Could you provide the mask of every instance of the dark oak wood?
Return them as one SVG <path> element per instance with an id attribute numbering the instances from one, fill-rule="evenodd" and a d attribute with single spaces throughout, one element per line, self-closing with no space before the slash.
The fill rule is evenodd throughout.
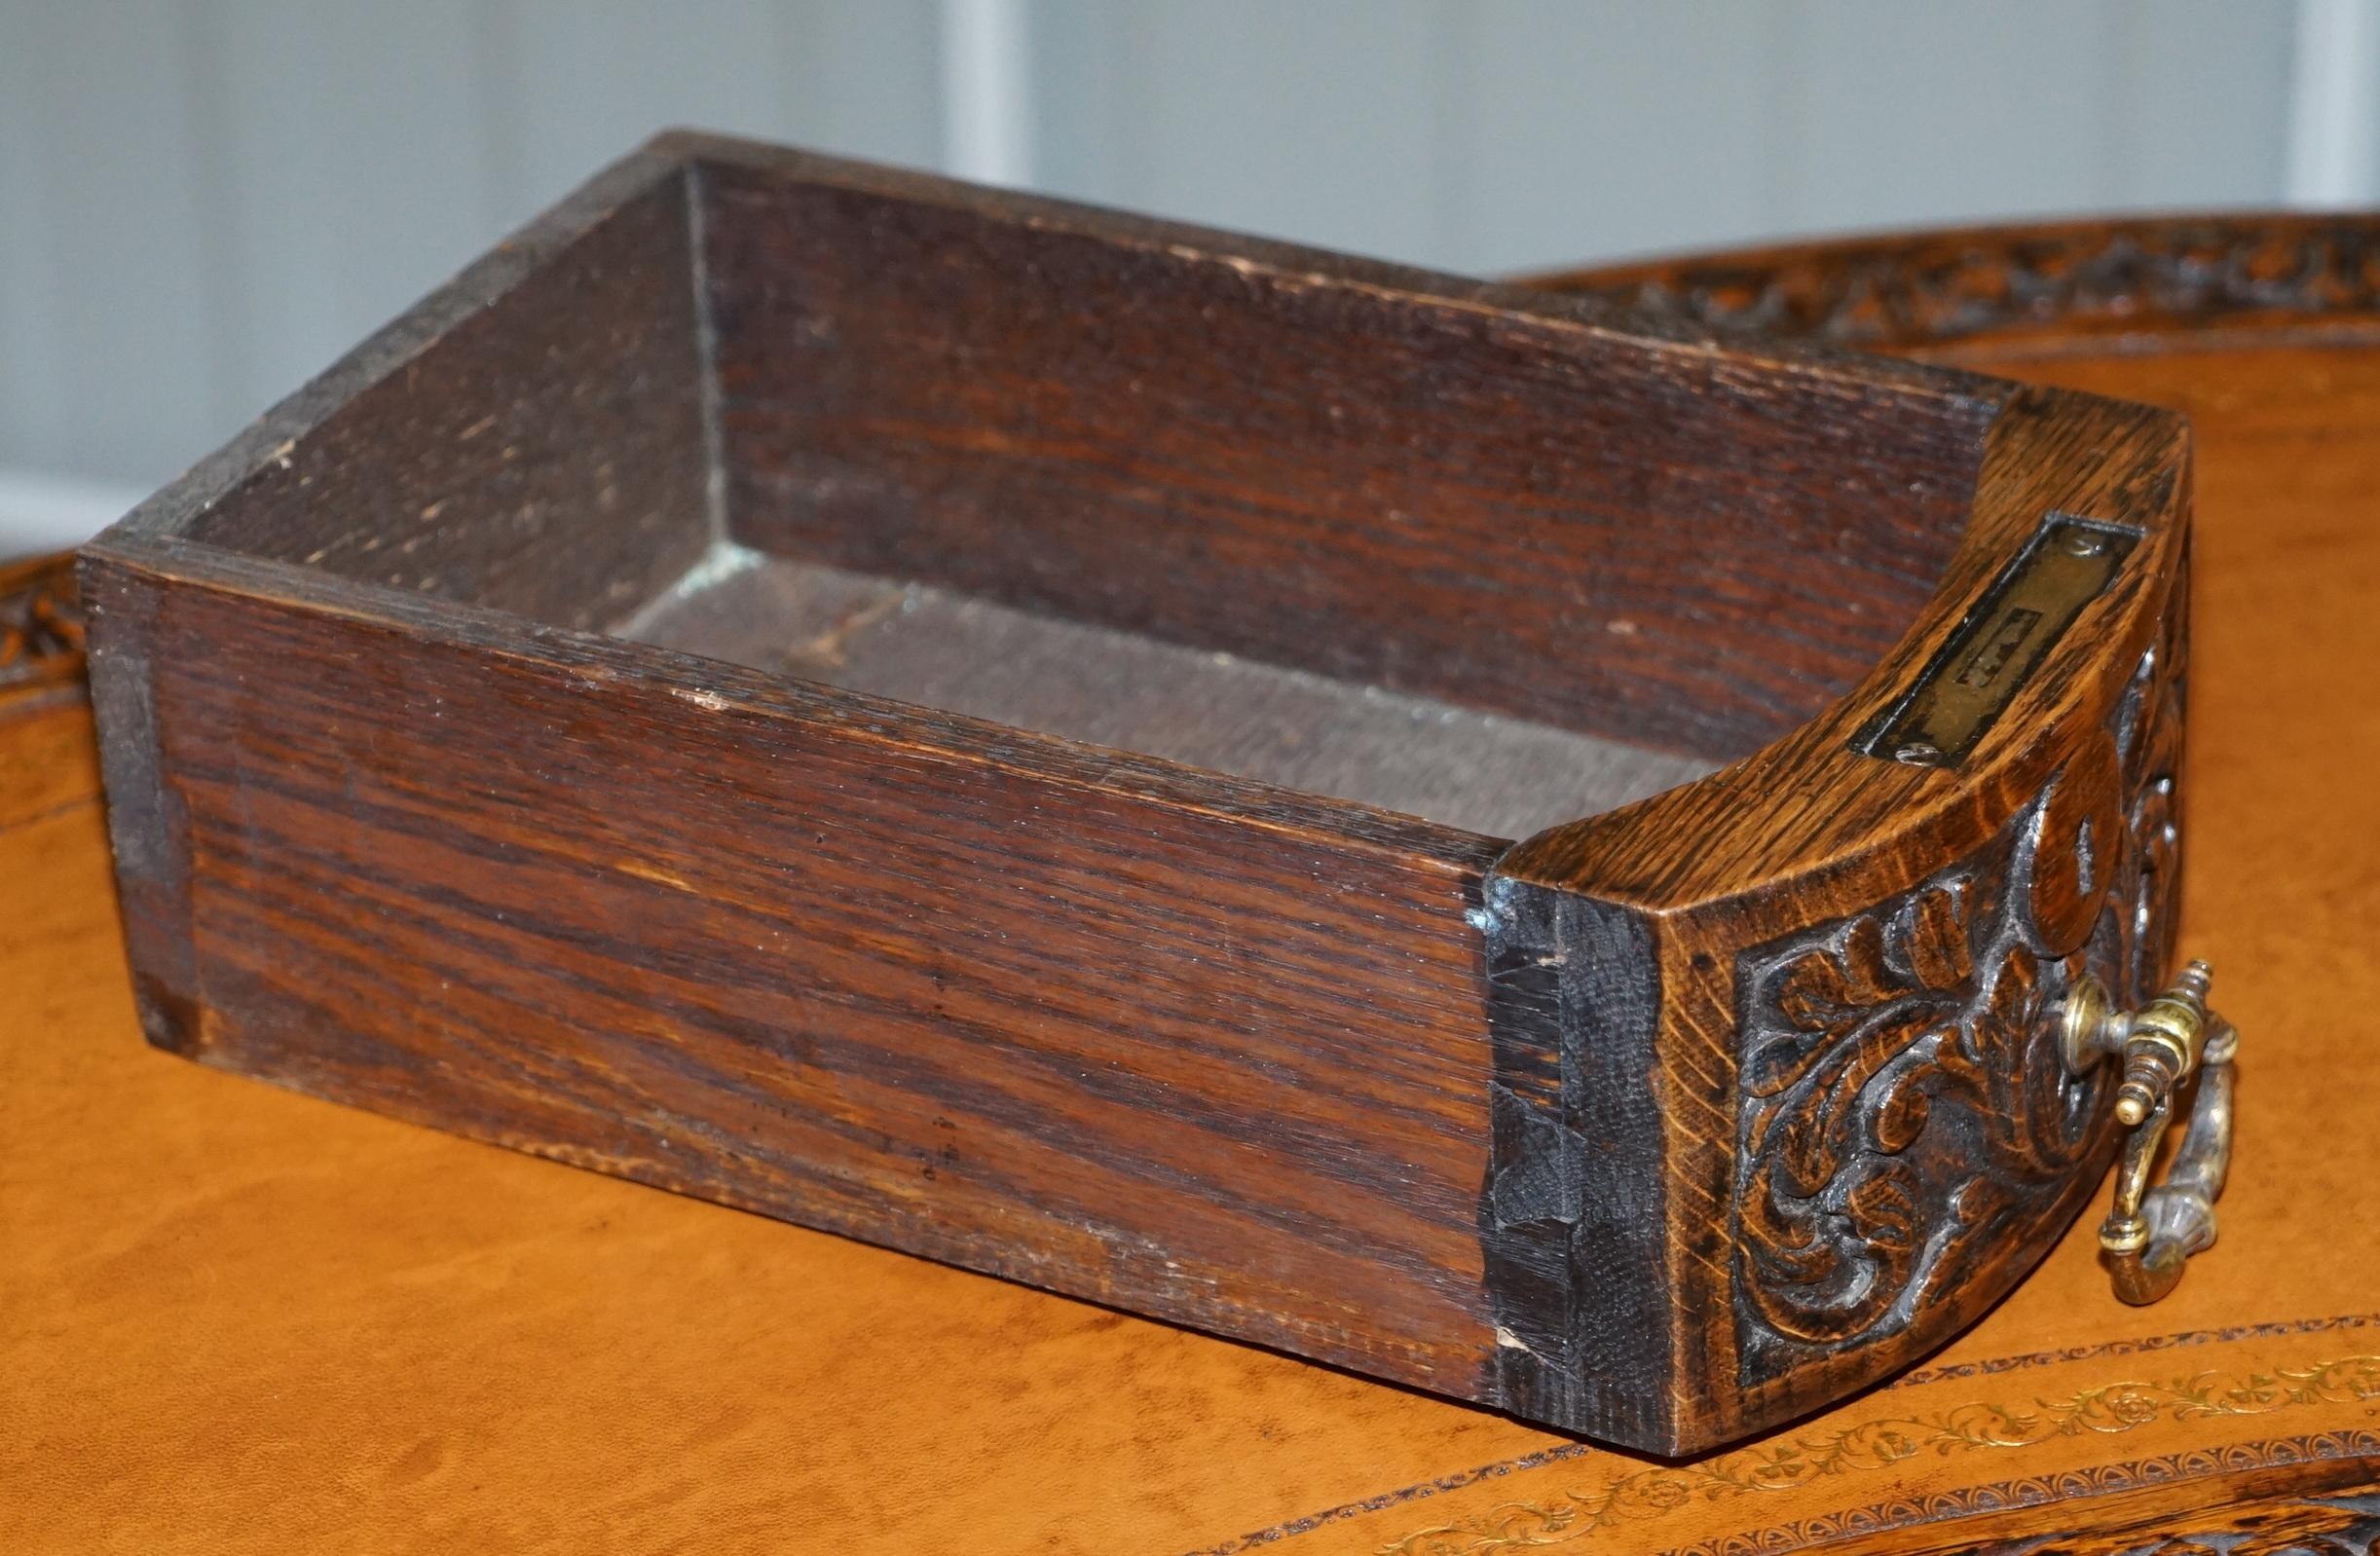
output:
<path id="1" fill-rule="evenodd" d="M 2124 406 L 2050 406 L 2027 394 L 1998 420 L 1966 542 L 1942 596 L 1973 600 L 2043 512 L 2145 516 L 2142 559 L 2057 648 L 1963 770 L 1878 762 L 1858 750 L 1858 731 L 1933 652 L 1956 616 L 1912 634 L 1868 685 L 1808 726 L 1708 779 L 1528 839 L 1500 860 L 1488 885 L 1492 965 L 1524 991 L 1498 1025 L 1500 1080 L 1517 1101 L 1536 1081 L 1529 1139 L 1582 1167 L 1575 1218 L 1496 1215 L 1518 1258 L 1566 1281 L 1559 1329 L 1509 1357 L 1510 1390 L 1584 1389 L 1584 1411 L 1664 1405 L 1682 1417 L 1788 1419 L 1919 1353 L 2007 1289 L 2076 1211 L 2103 1158 L 2107 1117 L 2100 1080 L 2064 1077 L 2040 1015 L 2086 967 L 2135 998 L 2163 974 L 2176 848 L 2171 809 L 2142 810 L 2146 795 L 2171 791 L 2178 751 L 2181 621 L 2182 434 L 2170 418 Z M 2034 862 L 2071 873 L 2077 830 L 2061 791 L 2105 791 L 2120 729 L 2138 827 L 2100 832 L 2117 842 L 2099 876 L 2039 887 Z M 1792 995 L 1795 1019 L 1829 1034 L 1820 1049 L 1762 1009 L 1761 983 L 1794 946 L 1837 952 L 1861 972 L 1839 1014 Z M 2088 901 L 2014 926 L 1996 957 L 1977 901 L 1998 884 L 2036 895 L 2063 890 Z M 1597 1337 L 1609 1315 L 1623 1312 L 1636 1374 L 1619 1371 Z M 1640 1038 L 1624 1049 L 1604 1041 L 1616 1008 L 1644 1012 Z M 1777 1085 L 1819 1140 L 1771 1130 Z M 1959 1070 L 1983 1088 L 1958 1109 L 1926 1103 Z M 1776 1307 L 1810 1296 L 1835 1309 L 1779 1329 Z M 2149 947 L 2137 956 L 2128 923 L 2145 881 Z M 1987 1211 L 1971 1185 L 1979 1170 L 2010 1195 Z M 1546 1169 L 1532 1151 L 1497 1169 L 1534 1179 Z M 2127 686 L 2162 727 L 2135 732 Z M 1586 1149 L 1591 1139 L 1636 1141 L 1632 1159 Z M 1676 1306 L 1643 1307 L 1645 1289 L 1693 1293 Z M 2052 1135 L 2048 1158 L 1997 1131 Z M 1796 1156 L 1782 1205 L 1774 1152 Z M 1666 1353 L 1634 1339 L 1661 1318 Z M 1598 948 L 1597 933 L 1639 948 L 1623 958 Z M 1602 931 L 1569 927 L 1583 901 Z M 1601 1433 L 1633 1441 L 1634 1420 Z M 1541 1055 L 1560 1055 L 1558 1090 Z"/>
<path id="2" fill-rule="evenodd" d="M 641 158 L 592 182 L 569 207 L 526 230 L 281 405 L 174 490 L 183 513 L 172 532 L 242 555 L 295 564 L 331 577 L 511 611 L 557 626 L 601 630 L 683 574 L 712 539 L 702 365 L 686 188 L 657 160 Z"/>
<path id="3" fill-rule="evenodd" d="M 2160 316 L 2114 334 L 2026 320 L 1895 347 L 2187 410 L 2200 450 L 2188 787 L 2195 799 L 2185 938 L 2222 969 L 2222 1002 L 2255 1036 L 2223 1238 L 2167 1304 L 2139 1311 L 2111 1302 L 2087 1225 L 1940 1359 L 1738 1449 L 1670 1463 L 1553 1438 L 1489 1414 L 931 1265 L 180 1066 L 137 1045 L 104 871 L 87 718 L 65 678 L 27 693 L 0 685 L 0 987 L 9 991 L 0 1137 L 1 1438 L 0 1544 L 35 1553 L 132 1542 L 228 1552 L 419 1544 L 700 1546 L 741 1530 L 762 1544 L 794 1528 L 858 1550 L 1246 1551 L 1871 1549 L 2353 1548 L 2375 1472 L 2374 1249 L 2340 1232 L 2373 1224 L 2380 1185 L 2352 1149 L 2380 1105 L 2361 1011 L 2377 987 L 2372 817 L 2380 715 L 2336 693 L 2338 667 L 2380 654 L 2380 526 L 2372 523 L 2380 355 L 2351 290 L 2317 284 L 2286 313 Z M 2163 221 L 2095 229 L 2115 255 L 2162 244 Z M 2333 246 L 2320 238 L 2301 253 L 2266 244 L 2287 273 L 2321 278 Z M 2249 240 L 2256 217 L 2173 222 Z M 1950 236 L 1981 267 L 2004 234 Z"/>
<path id="4" fill-rule="evenodd" d="M 1347 679 L 1715 758 L 1733 758 L 1799 725 L 1863 678 L 1928 602 L 1955 544 L 1998 394 L 1982 385 L 1867 365 L 1783 367 L 1643 334 L 1620 317 L 1483 284 L 1041 203 L 1025 205 L 932 180 L 737 148 L 701 166 L 729 534 L 746 543 Z"/>
<path id="5" fill-rule="evenodd" d="M 2162 969 L 2174 841 L 2154 807 L 2177 744 L 2187 440 L 2171 414 L 1947 371 L 1745 342 L 1587 302 L 1411 272 L 731 142 L 674 136 L 611 171 L 314 384 L 88 550 L 93 676 L 131 964 L 151 1041 L 224 1068 L 1673 1453 L 1741 1435 L 1872 1382 L 1954 1333 L 2030 1266 L 2096 1182 L 2112 1142 L 2099 1082 L 2064 1082 L 2039 1033 L 2047 1006 L 2086 966 L 2127 994 Z M 1719 771 L 1522 840 L 1365 801 L 1395 787 L 1357 759 L 1320 791 L 1083 742 L 1069 713 L 1025 729 L 820 680 L 829 667 L 687 654 L 736 580 L 765 566 L 828 569 L 1327 684 L 1321 710 L 1400 696 Z M 1860 750 L 1859 732 L 1895 702 L 2054 512 L 2122 529 L 2133 547 L 1963 759 L 1915 766 Z M 1278 751 L 1294 727 L 1236 745 L 1241 705 L 1208 696 L 1204 750 Z"/>

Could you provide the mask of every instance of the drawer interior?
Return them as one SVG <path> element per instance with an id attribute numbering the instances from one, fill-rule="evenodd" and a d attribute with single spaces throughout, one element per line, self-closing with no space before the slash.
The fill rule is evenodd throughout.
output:
<path id="1" fill-rule="evenodd" d="M 1014 727 L 1132 751 L 1409 814 L 1495 836 L 1516 837 L 1657 792 L 1709 770 L 1712 762 L 1448 702 L 1015 608 L 916 580 L 896 580 L 727 547 L 621 626 L 620 635 L 760 669 L 992 721 Z"/>
<path id="2" fill-rule="evenodd" d="M 1847 373 L 1666 337 L 1593 305 L 765 150 L 706 141 L 705 156 L 663 181 L 633 162 L 590 187 L 551 229 L 529 232 L 283 408 L 304 428 L 186 523 L 189 538 L 372 584 L 665 647 L 1514 837 L 1665 789 L 1751 752 L 1804 722 L 1865 676 L 1924 608 L 1960 538 L 1993 409 L 1947 380 L 1875 363 Z"/>

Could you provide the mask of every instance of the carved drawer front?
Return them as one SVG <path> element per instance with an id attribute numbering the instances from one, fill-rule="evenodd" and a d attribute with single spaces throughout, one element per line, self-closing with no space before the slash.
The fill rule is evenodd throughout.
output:
<path id="1" fill-rule="evenodd" d="M 2182 722 L 2181 611 L 2175 610 L 2102 730 L 2090 731 L 2035 797 L 1975 851 L 1894 899 L 1743 950 L 1735 959 L 1739 1019 L 1734 1293 L 1740 1373 L 1747 1385 L 1907 1329 L 1916 1312 L 2007 1263 L 2012 1248 L 2039 1250 L 2062 1231 L 2106 1161 L 2112 1072 L 2066 1068 L 2053 1013 L 2085 971 L 2138 1004 L 2154 994 L 2171 964 L 2181 833 L 2175 792 Z"/>
<path id="2" fill-rule="evenodd" d="M 2186 493 L 2170 431 L 2138 444 L 2139 463 L 2051 474 L 2022 462 L 2044 451 L 2040 405 L 2018 400 L 1995 423 L 1974 527 L 1930 617 L 1873 678 L 1813 725 L 1699 784 L 1528 839 L 1500 862 L 1486 888 L 1499 1130 L 1481 1212 L 1501 1327 L 1500 1385 L 1526 1409 L 1600 1434 L 1691 1447 L 1794 1414 L 1900 1366 L 1956 1331 L 2046 1253 L 2099 1184 L 2121 1133 L 2111 1108 L 2121 1066 L 2069 1059 L 2063 1023 L 2073 990 L 2138 1007 L 2173 973 L 2187 634 Z"/>

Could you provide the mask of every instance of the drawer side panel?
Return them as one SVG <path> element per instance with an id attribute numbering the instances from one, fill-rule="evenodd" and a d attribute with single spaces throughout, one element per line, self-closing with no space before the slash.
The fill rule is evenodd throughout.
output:
<path id="1" fill-rule="evenodd" d="M 1043 742 L 961 756 L 927 716 L 790 687 L 764 698 L 618 674 L 644 650 L 613 645 L 599 660 L 501 652 L 372 619 L 104 573 L 113 614 L 144 638 L 156 782 L 180 818 L 189 944 L 164 951 L 187 1011 L 171 1041 L 207 1062 L 470 1135 L 1424 1386 L 1469 1393 L 1488 1347 L 1476 1216 L 1490 1127 L 1473 859 L 1461 834 L 1379 821 L 1446 848 L 1397 847 L 1232 799 L 1204 806 L 1047 758 Z"/>

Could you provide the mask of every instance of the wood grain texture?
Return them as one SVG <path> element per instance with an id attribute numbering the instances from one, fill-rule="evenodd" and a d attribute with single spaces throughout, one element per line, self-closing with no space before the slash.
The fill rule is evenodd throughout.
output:
<path id="1" fill-rule="evenodd" d="M 1740 1051 L 1735 1243 L 1738 1348 L 1746 1380 L 1784 1375 L 1799 1357 L 1878 1337 L 2007 1258 L 2006 1250 L 2043 1243 L 2072 1216 L 2077 1185 L 2095 1187 L 2095 1175 L 2075 1170 L 2104 1136 L 2101 1094 L 2113 1077 L 2066 1073 L 2040 1012 L 2089 968 L 2133 1003 L 2153 997 L 2170 966 L 2179 871 L 2180 611 L 2175 611 L 2101 737 L 2088 740 L 1987 849 L 1938 872 L 1887 908 L 1848 916 L 1743 952 L 1736 967 Z"/>
<path id="2" fill-rule="evenodd" d="M 637 156 L 610 169 L 290 396 L 175 487 L 174 532 L 248 555 L 293 562 L 342 578 L 500 609 L 573 627 L 606 627 L 693 564 L 713 538 L 688 200 L 680 167 L 658 156 Z M 409 453 L 395 462 L 386 456 L 399 429 Z M 131 517 L 134 531 L 153 522 L 154 510 Z"/>
<path id="3" fill-rule="evenodd" d="M 1932 1139 L 1904 1201 L 1921 1243 L 1974 1233 L 1881 1320 L 1779 1358 L 1753 1329 L 1761 1273 L 1729 1250 L 1766 1229 L 1788 1263 L 1840 1258 L 1808 1226 L 1881 1226 L 1879 1169 L 1849 1166 L 1767 1219 L 1737 1212 L 1774 1142 L 1742 1095 L 1738 962 L 1765 946 L 1894 906 L 1948 871 L 2014 881 L 1990 855 L 2100 743 L 2175 591 L 2186 523 L 2186 440 L 2168 414 L 1954 373 L 1737 343 L 1576 303 L 735 143 L 673 136 L 603 176 L 90 549 L 93 673 L 137 994 L 153 1042 L 243 1073 L 1676 1454 L 1743 1434 L 1872 1382 L 1953 1333 L 2028 1267 L 2087 1192 L 2106 1139 L 2087 1092 L 2018 1212 L 1988 1216 L 1944 1181 L 1956 1151 Z M 585 632 L 702 605 L 756 549 L 1338 681 L 1350 695 L 1425 693 L 1576 733 L 1741 759 L 1708 778 L 1522 841 Z M 2120 569 L 1956 764 L 1915 769 L 1859 750 L 1856 736 L 1951 640 L 1982 592 L 2059 511 L 2138 535 Z M 2031 1095 L 2056 975 L 2004 999 L 1974 1057 L 1988 1097 Z M 1244 709 L 1204 709 L 1228 746 Z"/>
<path id="4" fill-rule="evenodd" d="M 322 1547 L 385 1552 L 786 1549 L 1177 1552 L 1371 1492 L 1528 1449 L 1538 1435 L 1515 1423 L 1295 1360 L 376 1116 L 189 1064 L 142 1044 L 129 994 L 95 787 L 67 807 L 0 834 L 0 1546 L 31 1556 L 135 1547 L 211 1555 Z M 0 771 L 36 757 L 0 722 Z"/>
<path id="5" fill-rule="evenodd" d="M 1925 607 L 1961 527 L 1995 392 L 1983 384 L 1808 359 L 1784 365 L 1640 335 L 1623 317 L 1509 289 L 762 149 L 702 142 L 706 292 L 714 313 L 730 532 L 748 544 L 1357 681 L 1725 759 L 1796 726 L 1860 679 Z"/>
<path id="6" fill-rule="evenodd" d="M 1959 359 L 2187 411 L 2199 447 L 2185 934 L 2222 969 L 2221 1001 L 2269 1054 L 2241 1088 L 2244 1162 L 2225 1198 L 2225 1238 L 2157 1310 L 2114 1304 L 2086 1226 L 1934 1363 L 1736 1451 L 1663 1464 L 1537 1433 L 1484 1413 L 455 1139 L 172 1063 L 134 1038 L 88 786 L 71 814 L 0 831 L 0 985 L 13 991 L 0 1089 L 0 1216 L 16 1257 L 0 1261 L 0 1533 L 14 1549 L 83 1552 L 114 1541 L 216 1552 L 279 1551 L 331 1539 L 356 1549 L 835 1546 L 849 1549 L 1376 1551 L 1425 1530 L 1461 1531 L 1468 1549 L 1528 1508 L 1575 1510 L 1526 1542 L 1554 1548 L 1965 1550 L 1997 1542 L 2116 1552 L 2193 1536 L 2340 1534 L 2297 1519 L 2376 1486 L 2368 1400 L 2281 1381 L 2376 1348 L 2369 1251 L 2337 1232 L 2380 1219 L 2380 1187 L 2350 1141 L 2373 1126 L 2373 1056 L 2357 1016 L 2380 990 L 2367 926 L 2378 913 L 2367 772 L 2380 759 L 2380 721 L 2338 693 L 2337 669 L 2380 655 L 2380 526 L 2373 523 L 2380 338 L 2305 318 L 2201 333 L 2167 325 L 2115 344 L 1967 341 Z M 1998 1410 L 2041 1419 L 2027 1444 L 1990 1440 Z M 2054 1412 L 2096 1401 L 2091 1426 L 2057 1431 Z M 1577 1510 L 1628 1482 L 1609 1518 Z M 21 755 L 0 729 L 0 776 Z M 1946 1453 L 1929 1434 L 1970 1429 Z"/>
<path id="7" fill-rule="evenodd" d="M 143 1015 L 162 1047 L 380 1109 L 1129 1307 L 1172 1311 L 1322 1358 L 1463 1390 L 1484 1346 L 1472 1217 L 1484 1110 L 1471 947 L 1451 935 L 1488 853 L 1467 835 L 1385 817 L 1356 835 L 1254 786 L 1188 785 L 1152 761 L 1084 760 L 1050 741 L 687 661 L 685 683 L 654 683 L 655 652 L 552 641 L 532 653 L 414 620 L 338 620 L 258 596 L 304 585 L 189 557 L 167 589 L 156 576 L 96 566 L 90 581 L 99 619 L 143 621 L 143 687 L 185 829 L 191 983 L 147 987 Z"/>
<path id="8" fill-rule="evenodd" d="M 2311 1556 L 2371 1556 L 2380 1549 L 2380 1496 L 2371 1491 L 2371 1462 L 2341 1465 L 2339 1483 L 2354 1489 L 2333 1495 L 2319 1495 L 2320 1484 L 2304 1476 L 2281 1477 L 2282 1495 L 2244 1498 L 2228 1507 L 2166 1511 L 2136 1517 L 2126 1525 L 2030 1535 L 1976 1548 L 1977 1556 L 2202 1556 L 2209 1554 L 2306 1552 Z"/>
<path id="9" fill-rule="evenodd" d="M 1498 1037 L 1499 1083 L 1518 1094 L 1531 1071 L 1562 1079 L 1540 1104 L 1536 1138 L 1584 1164 L 1574 1221 L 1528 1232 L 1529 1304 L 1554 1303 L 1567 1344 L 1506 1359 L 1576 1409 L 1552 1420 L 1614 1440 L 1697 1446 L 1794 1416 L 1932 1350 L 2021 1278 L 2080 1204 L 2114 1140 L 2102 1098 L 2083 1088 L 2059 1131 L 2069 1136 L 2013 1222 L 1962 1191 L 1975 1167 L 1951 1107 L 1930 1119 L 1887 1109 L 1899 1073 L 1876 1030 L 1863 1036 L 1819 1116 L 1866 1132 L 1901 1190 L 1889 1195 L 1869 1172 L 1816 1171 L 1821 1157 L 1855 1158 L 1855 1146 L 1807 1142 L 1794 1231 L 1773 1221 L 1765 1104 L 1757 1089 L 1771 1038 L 1745 991 L 1776 945 L 1920 910 L 1929 882 L 1993 871 L 2068 771 L 2113 739 L 2138 669 L 2162 634 L 2180 641 L 2187 595 L 2177 582 L 2187 537 L 2186 433 L 2175 418 L 2139 407 L 2024 393 L 1994 420 L 1973 517 L 1931 614 L 1852 692 L 1804 727 L 1706 779 L 1526 839 L 1500 858 L 1485 887 L 1491 965 L 1553 967 L 1557 997 L 1516 1009 Z M 2003 718 L 1954 770 L 1881 760 L 1863 752 L 1861 732 L 1933 656 L 2047 513 L 2094 517 L 2136 527 L 2143 538 L 2108 588 L 2051 648 Z M 2073 973 L 2088 965 L 2112 986 L 2136 984 L 2129 945 L 2097 934 L 2066 969 L 2022 989 L 1995 990 L 1994 967 L 1972 961 L 1945 981 L 1952 1005 L 1911 1014 L 1909 1044 L 1930 1053 L 1981 1011 L 1981 1047 L 1994 1056 L 1986 1110 L 2056 1082 L 2036 1027 Z M 1907 1236 L 1911 1262 L 1958 1239 L 1972 1258 L 1856 1333 L 1780 1350 L 1759 1311 L 1775 1295 L 1760 1264 L 1737 1259 L 1746 1239 L 1813 1279 L 1835 1277 L 1847 1246 L 1872 1274 L 1889 1268 L 1872 1246 Z M 1563 927 L 1572 897 L 1636 919 L 1627 939 L 1651 948 L 1659 1027 L 1637 1059 L 1609 1043 L 1597 1010 L 1643 1003 L 1644 973 Z M 1633 1311 L 1625 1365 L 1581 1366 L 1605 1315 Z M 1587 1206 L 1629 1205 L 1623 1257 Z M 2179 737 L 2178 696 L 2157 698 L 2168 749 Z M 1581 1151 L 1588 1112 L 1602 1116 L 1606 1152 Z M 1634 1309 L 1647 1283 L 1672 1294 L 1657 1315 Z M 1966 1242 L 1961 1206 L 1995 1228 Z M 2110 878 L 2134 871 L 2143 851 L 2128 843 Z M 2034 935 L 2027 951 L 2053 962 L 2069 954 Z M 1528 1158 L 1497 1168 L 1531 1178 L 1547 1167 Z M 1866 1125 L 1888 1115 L 1905 1119 L 1877 1138 Z M 1614 1114 L 1613 1093 L 1649 1099 Z M 2173 931 L 2160 921 L 2148 935 L 2162 948 Z"/>

